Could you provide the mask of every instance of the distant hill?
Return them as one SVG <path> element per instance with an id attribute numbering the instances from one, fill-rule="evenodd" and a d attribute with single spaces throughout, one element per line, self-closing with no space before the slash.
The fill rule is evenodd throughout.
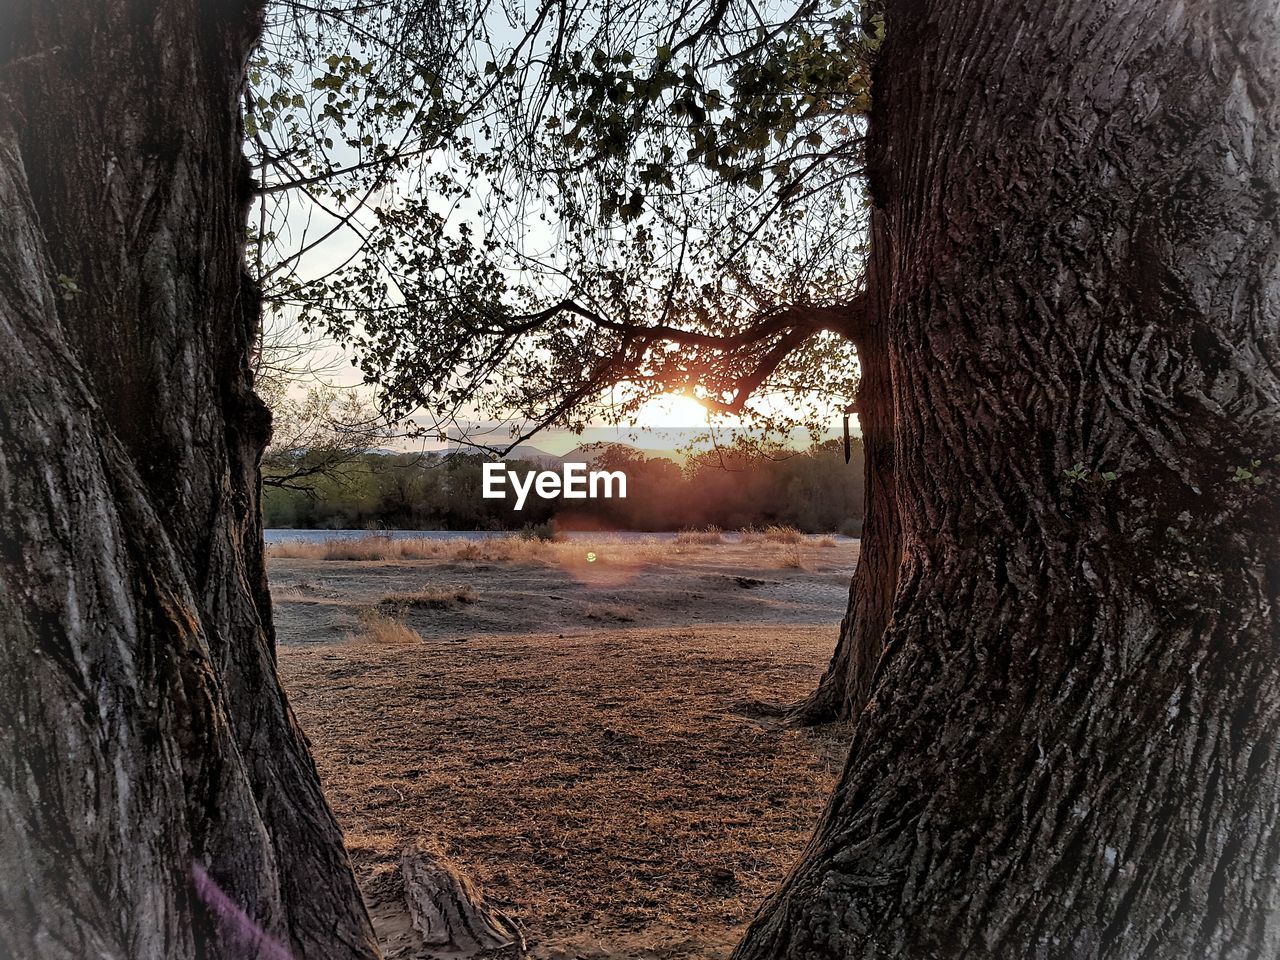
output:
<path id="1" fill-rule="evenodd" d="M 661 450 L 639 447 L 632 444 L 616 441 L 609 441 L 608 445 L 628 447 L 648 459 L 666 459 L 680 464 L 685 458 L 674 450 Z M 600 451 L 593 443 L 571 449 L 559 459 L 564 462 L 593 464 L 599 455 Z"/>
<path id="2" fill-rule="evenodd" d="M 522 444 L 515 447 L 505 455 L 504 460 L 523 460 L 541 463 L 556 464 L 560 463 L 562 458 L 530 445 Z M 458 446 L 446 449 L 424 451 L 419 455 L 432 460 L 441 460 L 457 454 L 476 455 L 484 454 L 482 449 Z M 403 455 L 405 451 L 398 451 L 386 449 L 373 449 L 368 451 L 371 454 L 396 456 Z"/>
<path id="3" fill-rule="evenodd" d="M 504 456 L 503 460 L 523 460 L 542 463 L 558 464 L 564 462 L 565 458 L 554 455 L 531 445 L 521 444 L 513 448 Z"/>

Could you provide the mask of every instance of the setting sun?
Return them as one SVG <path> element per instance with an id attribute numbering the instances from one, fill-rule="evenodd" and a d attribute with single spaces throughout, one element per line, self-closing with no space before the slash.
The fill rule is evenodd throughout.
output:
<path id="1" fill-rule="evenodd" d="M 683 394 L 662 394 L 647 401 L 636 413 L 635 425 L 644 428 L 677 428 L 706 427 L 708 419 L 708 412 L 704 405 L 694 398 Z"/>

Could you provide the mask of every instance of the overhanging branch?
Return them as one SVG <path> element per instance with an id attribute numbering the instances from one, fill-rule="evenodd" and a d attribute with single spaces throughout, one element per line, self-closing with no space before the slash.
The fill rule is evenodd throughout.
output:
<path id="1" fill-rule="evenodd" d="M 807 336 L 822 332 L 833 332 L 852 340 L 860 324 L 863 298 L 861 294 L 852 301 L 834 305 L 789 305 L 765 316 L 747 328 L 735 334 L 708 334 L 667 324 L 639 325 L 612 320 L 570 298 L 565 299 L 542 311 L 514 318 L 517 322 L 503 329 L 504 334 L 515 335 L 533 330 L 558 313 L 565 312 L 578 316 L 601 328 L 621 334 L 629 341 L 645 343 L 668 342 L 683 346 L 728 350 L 740 349 L 793 330 L 804 329 Z"/>

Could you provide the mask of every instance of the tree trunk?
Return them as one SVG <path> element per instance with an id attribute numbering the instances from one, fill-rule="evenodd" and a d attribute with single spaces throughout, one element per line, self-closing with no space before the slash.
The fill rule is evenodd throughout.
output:
<path id="1" fill-rule="evenodd" d="M 883 215 L 872 211 L 873 258 L 867 269 L 867 287 L 862 316 L 854 327 L 853 341 L 858 352 L 860 371 L 857 405 L 864 450 L 864 512 L 858 559 L 834 655 L 816 690 L 787 713 L 787 721 L 799 725 L 853 720 L 865 705 L 880 655 L 896 589 L 901 546 L 894 478 L 893 396 L 887 339 L 887 285 L 882 280 L 889 268 Z"/>
<path id="2" fill-rule="evenodd" d="M 1001 4 L 995 0 L 890 0 L 887 43 L 874 80 L 872 188 L 892 241 L 888 315 L 903 561 L 885 652 L 842 778 L 802 860 L 751 926 L 737 958 L 1261 958 L 1280 954 L 1280 596 L 1280 235 L 1280 16 L 1272 0 Z"/>
<path id="3" fill-rule="evenodd" d="M 261 20 L 260 3 L 209 0 L 65 2 L 0 2 L 0 403 L 0 847 L 0 943 L 14 957 L 376 957 L 371 928 L 307 748 L 277 681 L 261 539 L 257 463 L 269 431 L 269 416 L 252 391 L 247 355 L 258 320 L 258 303 L 240 268 L 251 180 L 240 150 L 239 106 L 245 63 Z"/>

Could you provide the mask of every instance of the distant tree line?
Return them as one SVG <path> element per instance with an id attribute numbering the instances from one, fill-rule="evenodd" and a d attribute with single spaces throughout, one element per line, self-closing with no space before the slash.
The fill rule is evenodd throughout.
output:
<path id="1" fill-rule="evenodd" d="M 461 453 L 446 457 L 418 454 L 364 453 L 338 471 L 320 476 L 304 490 L 268 485 L 264 491 L 264 518 L 266 527 L 330 529 L 404 529 L 513 530 L 553 523 L 563 529 L 614 529 L 660 531 L 712 525 L 727 529 L 783 523 L 811 533 L 839 532 L 856 536 L 861 531 L 864 475 L 861 444 L 854 440 L 851 462 L 846 463 L 841 442 L 824 442 L 806 450 L 766 453 L 742 450 L 710 450 L 690 457 L 682 464 L 619 444 L 594 449 L 590 457 L 593 469 L 623 470 L 627 476 L 627 498 L 578 500 L 542 499 L 531 493 L 522 511 L 512 509 L 513 500 L 484 499 L 481 495 L 484 455 Z M 508 470 L 559 469 L 559 462 L 507 460 Z M 305 469 L 308 453 L 298 453 L 295 462 L 280 469 Z"/>

